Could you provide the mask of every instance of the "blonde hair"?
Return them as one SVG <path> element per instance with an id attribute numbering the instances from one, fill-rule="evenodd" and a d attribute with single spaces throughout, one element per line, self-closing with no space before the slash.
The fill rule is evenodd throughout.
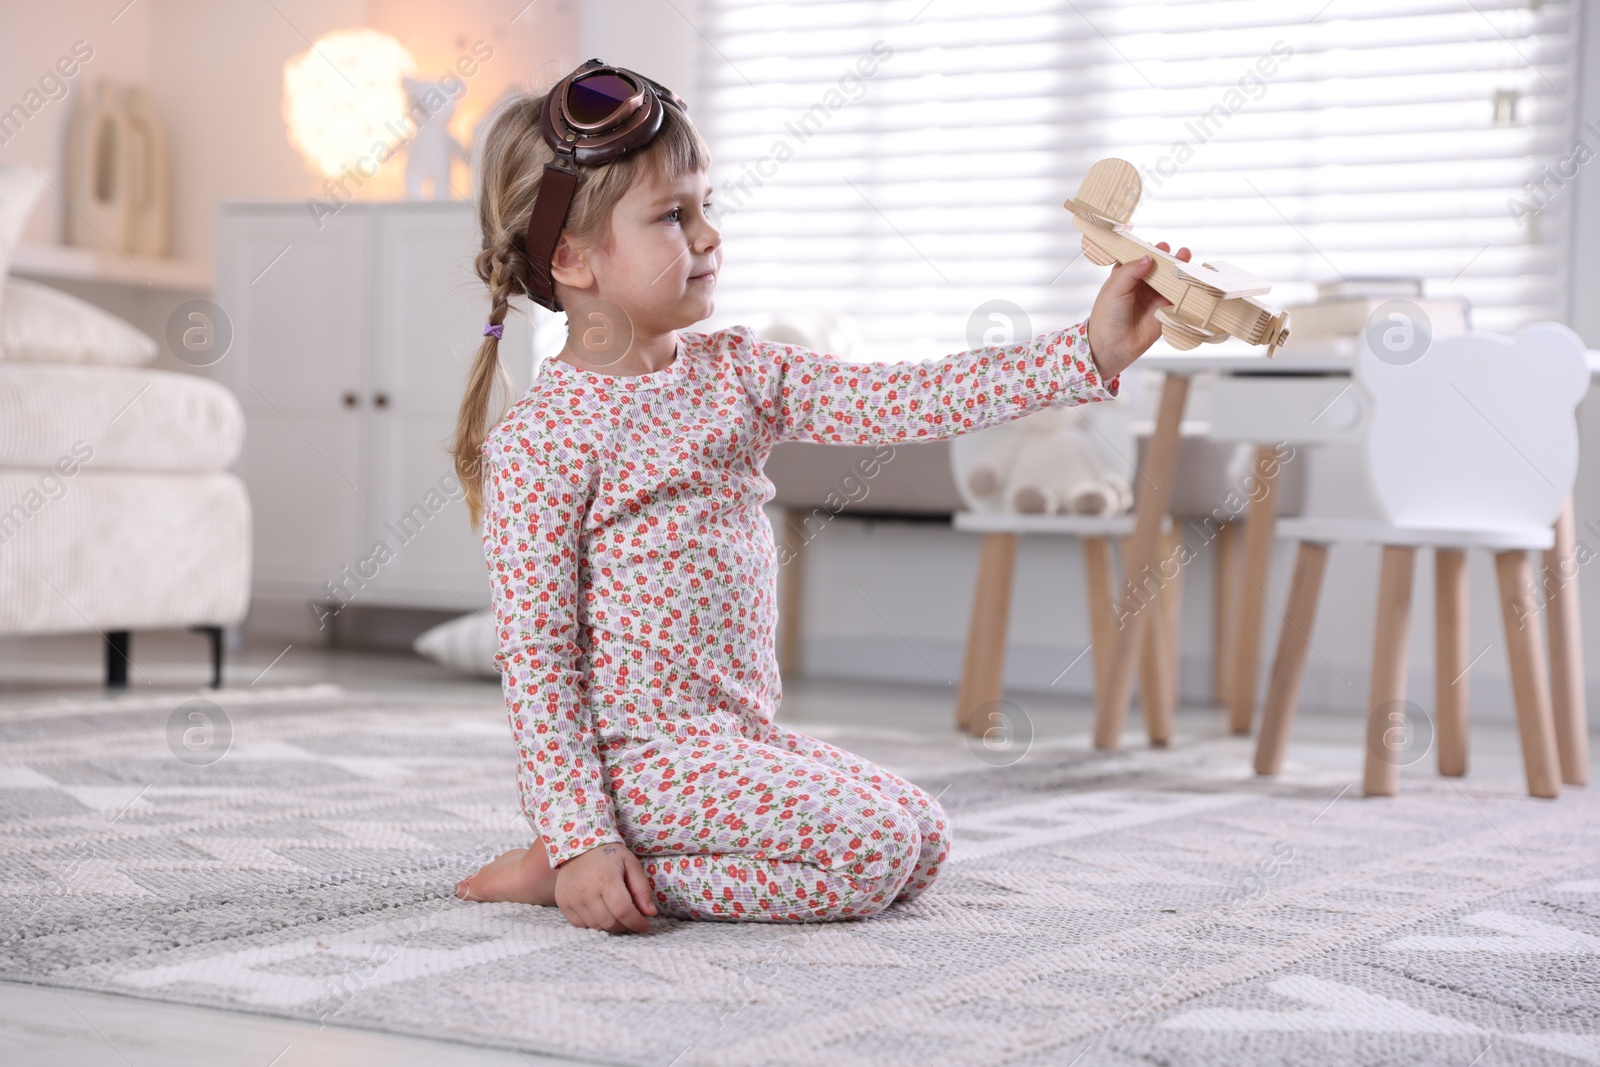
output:
<path id="1" fill-rule="evenodd" d="M 488 285 L 490 298 L 489 324 L 503 324 L 513 296 L 528 292 L 532 268 L 522 244 L 545 167 L 555 156 L 541 133 L 540 118 L 547 93 L 514 92 L 499 106 L 487 126 L 476 178 L 481 247 L 475 258 L 476 273 Z M 663 105 L 663 125 L 649 144 L 597 166 L 582 166 L 562 233 L 610 249 L 612 245 L 611 219 L 614 208 L 646 167 L 668 183 L 692 171 L 710 169 L 710 149 L 688 117 L 671 105 Z M 485 335 L 468 374 L 452 449 L 455 469 L 464 490 L 471 524 L 477 528 L 484 512 L 482 450 L 490 429 L 489 404 L 496 384 L 511 386 L 498 357 L 499 339 Z"/>

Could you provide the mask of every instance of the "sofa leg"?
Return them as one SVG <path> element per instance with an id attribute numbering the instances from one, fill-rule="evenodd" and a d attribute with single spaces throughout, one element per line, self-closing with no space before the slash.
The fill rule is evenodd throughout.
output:
<path id="1" fill-rule="evenodd" d="M 191 631 L 205 633 L 210 640 L 211 663 L 212 669 L 211 688 L 221 688 L 222 682 L 222 666 L 223 654 L 222 650 L 223 634 L 223 628 L 219 626 L 203 625 L 190 626 Z"/>
<path id="2" fill-rule="evenodd" d="M 127 688 L 127 670 L 129 661 L 130 631 L 113 631 L 105 634 L 106 663 L 106 688 Z"/>

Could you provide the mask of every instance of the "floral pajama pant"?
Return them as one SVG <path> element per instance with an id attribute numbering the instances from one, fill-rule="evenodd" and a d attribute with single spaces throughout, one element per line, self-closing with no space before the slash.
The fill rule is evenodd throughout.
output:
<path id="1" fill-rule="evenodd" d="M 748 730 L 681 736 L 655 731 L 603 745 L 602 756 L 617 828 L 651 880 L 659 913 L 680 918 L 734 921 L 809 922 L 869 917 L 895 902 L 913 900 L 933 883 L 951 843 L 946 817 L 936 799 L 892 773 L 834 746 L 769 722 L 764 737 Z"/>

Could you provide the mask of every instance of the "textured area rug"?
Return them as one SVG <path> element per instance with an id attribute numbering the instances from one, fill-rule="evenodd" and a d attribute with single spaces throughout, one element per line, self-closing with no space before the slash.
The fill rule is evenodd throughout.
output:
<path id="1" fill-rule="evenodd" d="M 866 921 L 799 925 L 697 923 L 657 918 L 647 936 L 572 929 L 555 909 L 460 903 L 451 893 L 458 876 L 529 835 L 515 808 L 510 734 L 498 707 L 441 705 L 320 688 L 278 694 L 25 707 L 0 712 L 0 977 L 638 1065 L 1343 1064 L 1600 1064 L 1600 804 L 1595 791 L 1570 790 L 1557 802 L 1529 800 L 1518 781 L 1407 779 L 1399 798 L 1364 800 L 1347 778 L 1291 771 L 1280 783 L 1253 780 L 1238 742 L 1096 755 L 1080 745 L 1035 745 L 1019 763 L 999 767 L 958 740 L 918 740 L 856 731 L 810 730 L 903 774 L 938 795 L 953 821 L 953 857 L 929 893 Z"/>

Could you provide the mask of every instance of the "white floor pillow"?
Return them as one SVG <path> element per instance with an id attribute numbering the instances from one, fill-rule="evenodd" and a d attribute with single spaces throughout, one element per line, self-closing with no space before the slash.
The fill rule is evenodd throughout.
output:
<path id="1" fill-rule="evenodd" d="M 0 302 L 0 358 L 9 361 L 138 366 L 150 363 L 157 357 L 157 342 L 127 322 L 77 298 L 48 286 L 12 278 L 6 280 Z"/>
<path id="2" fill-rule="evenodd" d="M 495 679 L 500 678 L 494 660 L 499 647 L 498 635 L 491 619 L 480 613 L 472 612 L 434 627 L 418 637 L 413 644 L 414 652 L 460 673 Z"/>

